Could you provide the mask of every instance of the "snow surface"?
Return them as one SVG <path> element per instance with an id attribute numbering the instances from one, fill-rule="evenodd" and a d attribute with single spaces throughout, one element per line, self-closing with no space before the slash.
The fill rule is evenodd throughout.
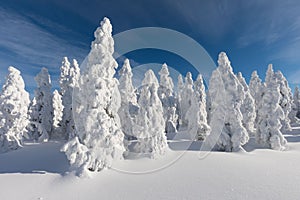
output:
<path id="1" fill-rule="evenodd" d="M 62 143 L 58 142 L 50 142 L 39 144 L 26 144 L 24 148 L 6 153 L 0 155 L 0 200 L 8 200 L 61 199 L 65 200 L 88 199 L 158 199 L 241 199 L 268 199 L 272 200 L 287 199 L 299 199 L 300 193 L 299 189 L 300 181 L 300 126 L 284 136 L 290 142 L 288 151 L 276 151 L 257 147 L 253 137 L 244 148 L 249 153 L 199 152 L 201 142 L 193 142 L 186 152 L 185 147 L 191 142 L 182 138 L 169 140 L 170 149 L 164 157 L 157 159 L 130 159 L 116 162 L 113 169 L 103 171 L 99 173 L 93 173 L 91 178 L 80 178 L 69 172 L 69 166 L 67 158 L 60 150 Z M 156 169 L 166 165 L 165 168 L 149 173 L 134 174 L 133 172 Z M 206 155 L 206 158 L 199 159 L 200 155 Z M 119 172 L 127 170 L 132 173 Z"/>

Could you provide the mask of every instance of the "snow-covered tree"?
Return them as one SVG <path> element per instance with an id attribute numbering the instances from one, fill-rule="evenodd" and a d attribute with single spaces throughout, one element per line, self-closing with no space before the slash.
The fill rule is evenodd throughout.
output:
<path id="1" fill-rule="evenodd" d="M 31 133 L 32 139 L 42 141 L 46 141 L 50 139 L 53 126 L 53 105 L 52 101 L 53 99 L 51 91 L 51 83 L 50 76 L 47 69 L 46 68 L 42 68 L 40 72 L 35 78 L 36 84 L 37 82 L 37 87 L 35 90 L 35 94 L 34 103 L 30 109 L 32 113 L 31 112 L 30 122 L 32 127 L 31 128 Z"/>
<path id="2" fill-rule="evenodd" d="M 35 97 L 30 101 L 30 102 L 28 110 L 28 115 L 29 123 L 27 127 L 28 133 L 28 139 L 34 139 L 39 137 L 38 135 L 37 128 L 34 122 L 38 119 L 39 112 L 37 108 L 37 103 Z"/>
<path id="3" fill-rule="evenodd" d="M 60 139 L 64 138 L 63 133 L 61 128 L 62 128 L 61 122 L 62 120 L 63 112 L 63 108 L 61 96 L 57 90 L 56 89 L 53 93 L 53 123 L 52 138 L 55 138 Z"/>
<path id="4" fill-rule="evenodd" d="M 194 88 L 196 97 L 199 103 L 200 111 L 199 113 L 200 117 L 201 130 L 199 134 L 198 135 L 198 139 L 204 139 L 210 132 L 210 128 L 207 121 L 208 116 L 207 115 L 207 110 L 206 105 L 207 107 L 207 103 L 206 101 L 207 97 L 205 89 L 205 84 L 204 86 L 203 78 L 201 74 L 200 73 L 197 77 L 196 81 L 194 83 Z"/>
<path id="5" fill-rule="evenodd" d="M 134 148 L 136 152 L 148 154 L 152 158 L 154 158 L 165 153 L 167 146 L 167 141 L 164 130 L 165 130 L 165 125 L 163 117 L 163 109 L 162 104 L 157 94 L 159 85 L 154 73 L 152 70 L 148 70 L 145 74 L 145 77 L 142 82 L 142 86 L 140 89 L 140 96 L 138 100 L 139 110 L 136 119 L 134 129 L 135 135 L 137 135 L 137 142 Z"/>
<path id="6" fill-rule="evenodd" d="M 263 92 L 262 93 L 261 100 L 258 106 L 257 120 L 256 131 L 256 138 L 258 143 L 276 150 L 283 150 L 286 148 L 287 142 L 283 136 L 280 130 L 282 126 L 280 122 L 285 117 L 282 109 L 279 104 L 280 99 L 281 97 L 278 83 L 277 82 L 276 77 L 274 73 L 271 65 L 270 64 L 267 71 L 265 83 L 262 88 Z"/>
<path id="7" fill-rule="evenodd" d="M 14 150 L 21 147 L 23 138 L 27 132 L 26 128 L 29 122 L 28 117 L 28 108 L 30 101 L 28 92 L 25 91 L 25 85 L 21 75 L 20 71 L 12 67 L 8 68 L 9 73 L 4 84 L 2 88 L 2 92 L 0 98 L 0 115 L 1 119 L 0 124 L 0 152 L 6 152 L 10 150 Z"/>
<path id="8" fill-rule="evenodd" d="M 296 117 L 300 119 L 300 94 L 299 89 L 296 85 L 293 97 L 294 101 L 294 103 L 296 106 L 296 111 L 297 109 L 296 116 Z"/>
<path id="9" fill-rule="evenodd" d="M 283 110 L 285 118 L 281 121 L 282 126 L 281 130 L 284 132 L 293 130 L 291 128 L 289 115 L 292 109 L 292 104 L 293 98 L 292 94 L 291 89 L 288 84 L 288 82 L 280 70 L 275 73 L 275 75 L 277 79 L 277 84 L 279 84 L 279 88 L 281 96 L 280 99 L 279 104 Z"/>
<path id="10" fill-rule="evenodd" d="M 249 89 L 248 85 L 247 85 L 246 81 L 241 72 L 238 72 L 237 75 L 236 75 L 239 81 L 243 87 L 244 89 L 244 91 L 248 91 Z"/>
<path id="11" fill-rule="evenodd" d="M 184 87 L 184 83 L 183 78 L 181 74 L 179 74 L 178 77 L 177 90 L 179 91 L 177 91 L 179 94 L 183 91 Z"/>
<path id="12" fill-rule="evenodd" d="M 257 120 L 258 106 L 260 103 L 261 97 L 263 92 L 262 88 L 263 88 L 262 80 L 259 77 L 257 73 L 257 71 L 253 71 L 251 77 L 249 85 L 249 91 L 254 100 L 255 106 L 255 110 L 256 116 L 254 126 L 254 128 L 256 128 Z"/>
<path id="13" fill-rule="evenodd" d="M 211 100 L 209 92 L 207 92 L 206 95 L 206 105 L 207 119 L 207 123 L 210 124 L 211 109 Z"/>
<path id="14" fill-rule="evenodd" d="M 206 98 L 205 87 L 203 81 L 202 75 L 200 73 L 194 83 L 194 93 L 192 98 L 191 105 L 186 114 L 186 119 L 188 123 L 188 133 L 190 134 L 191 138 L 192 139 L 204 140 L 210 131 L 210 128 L 207 122 L 206 102 Z"/>
<path id="15" fill-rule="evenodd" d="M 70 137 L 74 133 L 75 127 L 73 116 L 72 105 L 73 93 L 74 89 L 77 85 L 80 74 L 80 69 L 76 60 L 74 58 L 72 64 L 69 61 L 67 57 L 64 57 L 63 61 L 62 62 L 60 78 L 59 83 L 60 81 L 60 89 L 61 87 L 60 93 L 62 97 L 62 103 L 64 108 L 63 111 L 63 115 L 61 124 L 61 128 L 63 135 L 64 133 L 64 138 L 66 138 Z"/>
<path id="16" fill-rule="evenodd" d="M 291 111 L 289 116 L 291 121 L 291 123 L 296 124 L 300 124 L 300 94 L 298 86 L 296 86 L 294 90 L 293 96 L 292 111 Z"/>
<path id="17" fill-rule="evenodd" d="M 168 133 L 177 132 L 176 126 L 177 124 L 178 116 L 176 113 L 176 98 L 175 98 L 173 90 L 174 86 L 172 79 L 170 76 L 167 64 L 163 63 L 161 70 L 159 71 L 160 79 L 158 91 L 158 95 L 162 103 L 164 115 L 165 125 L 165 131 Z"/>
<path id="18" fill-rule="evenodd" d="M 257 71 L 253 71 L 251 77 L 249 85 L 249 90 L 251 95 L 254 99 L 256 104 L 259 102 L 261 95 L 260 89 L 261 90 L 263 86 L 262 81 L 259 77 L 257 73 Z"/>
<path id="19" fill-rule="evenodd" d="M 87 65 L 85 69 L 81 74 L 78 84 L 78 89 L 74 92 L 73 101 L 74 116 L 76 127 L 76 136 L 64 145 L 62 149 L 66 154 L 69 160 L 71 165 L 82 173 L 88 170 L 93 171 L 99 171 L 105 168 L 111 167 L 113 160 L 123 158 L 123 153 L 125 150 L 123 142 L 124 135 L 121 129 L 120 119 L 117 113 L 121 104 L 121 99 L 118 87 L 118 80 L 114 78 L 117 63 L 113 57 L 114 49 L 114 41 L 112 35 L 112 26 L 108 18 L 104 18 L 101 24 L 94 33 L 95 39 L 91 45 L 91 50 L 87 58 Z"/>
<path id="20" fill-rule="evenodd" d="M 243 151 L 242 145 L 246 144 L 249 139 L 248 133 L 242 124 L 242 115 L 240 109 L 241 105 L 245 98 L 243 87 L 233 72 L 230 62 L 227 56 L 224 52 L 220 52 L 218 60 L 218 65 L 217 69 L 213 71 L 210 81 L 209 88 L 209 93 L 211 100 L 211 118 L 210 120 L 211 132 L 207 139 L 211 146 L 215 146 L 215 149 L 229 151 Z"/>
<path id="21" fill-rule="evenodd" d="M 188 125 L 187 118 L 186 114 L 188 110 L 191 106 L 194 93 L 193 84 L 192 74 L 189 72 L 186 74 L 184 87 L 183 87 L 181 95 L 180 105 L 181 111 L 180 109 L 181 123 L 181 127 L 185 128 Z"/>
<path id="22" fill-rule="evenodd" d="M 241 72 L 240 71 L 237 75 L 238 80 L 239 80 L 242 85 L 244 89 L 245 94 L 245 98 L 242 104 L 240 109 L 243 116 L 243 120 L 242 121 L 243 125 L 246 129 L 247 130 L 249 135 L 254 135 L 255 130 L 254 127 L 256 116 L 255 101 L 251 94 L 250 93 L 249 88 Z"/>
<path id="23" fill-rule="evenodd" d="M 135 89 L 132 83 L 132 76 L 133 76 L 129 60 L 125 59 L 123 66 L 119 71 L 119 89 L 121 96 L 121 106 L 118 112 L 121 120 L 122 131 L 123 131 L 125 135 L 127 140 L 134 136 L 132 128 L 134 124 L 134 120 L 136 112 L 137 108 L 138 110 L 137 103 L 137 97 L 135 91 Z"/>
<path id="24" fill-rule="evenodd" d="M 184 97 L 183 98 L 184 83 L 183 78 L 181 74 L 178 75 L 177 90 L 177 104 L 176 113 L 178 116 L 177 129 L 182 126 L 182 117 L 181 108 L 182 100 Z"/>

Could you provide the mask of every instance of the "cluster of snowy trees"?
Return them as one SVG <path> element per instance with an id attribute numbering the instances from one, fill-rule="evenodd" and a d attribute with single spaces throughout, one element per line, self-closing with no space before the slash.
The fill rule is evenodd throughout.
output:
<path id="1" fill-rule="evenodd" d="M 191 73 L 187 73 L 186 77 L 178 76 L 178 85 L 175 89 L 167 65 L 163 64 L 159 74 L 159 81 L 152 70 L 146 71 L 141 87 L 135 88 L 132 83 L 133 76 L 129 60 L 125 60 L 122 68 L 118 70 L 119 79 L 114 78 L 118 64 L 113 57 L 114 49 L 114 41 L 112 35 L 112 25 L 106 17 L 94 33 L 95 39 L 91 45 L 91 50 L 87 58 L 87 65 L 84 71 L 80 72 L 77 61 L 69 62 L 68 57 L 63 59 L 60 78 L 60 90 L 51 90 L 51 80 L 47 69 L 43 68 L 35 78 L 37 87 L 31 102 L 19 70 L 9 66 L 9 73 L 3 86 L 0 98 L 0 152 L 4 152 L 21 147 L 23 142 L 27 140 L 43 142 L 53 139 L 68 141 L 62 148 L 70 162 L 71 166 L 81 172 L 88 171 L 98 171 L 111 166 L 114 159 L 122 159 L 131 151 L 154 158 L 164 154 L 168 150 L 167 133 L 187 132 L 191 140 L 206 140 L 215 150 L 232 151 L 244 151 L 243 147 L 248 141 L 250 136 L 256 137 L 257 142 L 262 145 L 277 150 L 285 150 L 287 142 L 281 133 L 291 129 L 291 123 L 299 123 L 300 117 L 300 98 L 299 89 L 295 88 L 294 97 L 286 79 L 280 71 L 274 72 L 271 64 L 269 65 L 264 83 L 259 77 L 256 71 L 252 72 L 249 87 L 241 73 L 235 74 L 227 55 L 223 52 L 219 54 L 218 66 L 213 72 L 209 82 L 209 87 L 207 93 L 200 73 L 194 82 Z"/>
<path id="2" fill-rule="evenodd" d="M 0 114 L 1 118 L 0 129 L 0 152 L 6 152 L 10 150 L 19 149 L 24 141 L 46 142 L 50 139 L 68 139 L 75 128 L 72 110 L 72 99 L 73 89 L 78 79 L 80 70 L 76 60 L 73 60 L 73 64 L 71 65 L 67 58 L 64 58 L 61 68 L 60 86 L 61 90 L 60 91 L 54 90 L 53 94 L 50 76 L 46 68 L 42 68 L 35 78 L 37 86 L 34 92 L 34 97 L 30 102 L 29 94 L 25 89 L 25 85 L 22 77 L 20 71 L 13 67 L 8 68 L 9 73 L 6 78 L 6 81 L 2 88 L 2 92 L 0 98 Z"/>

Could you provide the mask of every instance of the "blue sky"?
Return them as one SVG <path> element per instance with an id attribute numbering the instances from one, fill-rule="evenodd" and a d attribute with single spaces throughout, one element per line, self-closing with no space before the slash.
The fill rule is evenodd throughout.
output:
<path id="1" fill-rule="evenodd" d="M 86 1 L 80 0 L 67 1 L 55 0 L 1 0 L 0 5 L 0 84 L 3 83 L 8 66 L 12 65 L 21 70 L 29 91 L 33 90 L 35 86 L 33 78 L 43 66 L 48 68 L 53 79 L 53 83 L 56 87 L 60 65 L 63 56 L 75 58 L 81 63 L 89 51 L 90 43 L 93 39 L 93 33 L 100 21 L 105 16 L 109 17 L 113 25 L 114 34 L 134 28 L 143 27 L 162 27 L 172 29 L 186 34 L 201 44 L 216 62 L 219 51 L 226 51 L 232 63 L 235 72 L 241 71 L 248 81 L 253 70 L 257 70 L 259 74 L 263 79 L 268 64 L 272 62 L 275 70 L 281 70 L 289 80 L 291 87 L 300 83 L 300 2 L 296 0 L 291 1 L 267 0 L 254 0 L 250 1 L 240 0 L 189 0 L 185 1 L 179 0 L 148 1 L 138 0 L 133 1 L 93 0 Z M 150 49 L 143 51 L 130 52 L 127 56 L 135 61 L 135 65 L 147 63 L 167 63 L 180 71 L 184 68 L 189 68 L 189 63 L 169 53 Z"/>

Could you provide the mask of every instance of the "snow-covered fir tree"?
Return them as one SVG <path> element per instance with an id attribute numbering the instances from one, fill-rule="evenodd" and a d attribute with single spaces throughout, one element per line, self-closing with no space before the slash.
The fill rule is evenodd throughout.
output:
<path id="1" fill-rule="evenodd" d="M 104 18 L 100 27 L 97 28 L 94 34 L 95 38 L 91 45 L 91 50 L 87 58 L 87 65 L 85 70 L 81 74 L 78 84 L 78 90 L 73 94 L 74 117 L 76 125 L 76 136 L 64 145 L 62 149 L 66 154 L 69 160 L 71 165 L 82 173 L 88 171 L 99 171 L 105 168 L 111 167 L 114 159 L 121 159 L 125 150 L 123 142 L 124 136 L 122 131 L 118 113 L 117 113 L 121 104 L 121 99 L 118 87 L 118 80 L 114 78 L 117 63 L 113 57 L 114 49 L 114 41 L 112 35 L 112 26 L 108 18 Z"/>
<path id="2" fill-rule="evenodd" d="M 248 91 L 249 88 L 244 77 L 243 76 L 241 72 L 238 72 L 236 76 L 243 87 L 244 89 L 244 91 Z"/>
<path id="3" fill-rule="evenodd" d="M 207 119 L 207 123 L 210 124 L 211 109 L 211 100 L 209 92 L 207 92 L 206 95 L 206 105 Z"/>
<path id="4" fill-rule="evenodd" d="M 254 127 L 256 116 L 255 101 L 251 94 L 250 93 L 249 88 L 241 72 L 240 71 L 237 75 L 238 80 L 239 80 L 242 85 L 244 89 L 245 94 L 245 98 L 242 104 L 240 109 L 243 116 L 243 120 L 242 121 L 243 125 L 246 129 L 247 130 L 249 135 L 254 135 L 255 130 Z"/>
<path id="5" fill-rule="evenodd" d="M 53 93 L 53 123 L 52 138 L 60 139 L 64 139 L 64 135 L 61 128 L 62 128 L 62 124 L 61 124 L 63 113 L 63 108 L 62 101 L 60 93 L 56 90 Z"/>
<path id="6" fill-rule="evenodd" d="M 75 130 L 75 126 L 73 116 L 72 105 L 73 93 L 74 89 L 77 85 L 80 74 L 80 69 L 76 60 L 74 58 L 72 64 L 69 61 L 67 57 L 64 57 L 61 68 L 60 67 L 61 72 L 60 77 L 59 83 L 60 81 L 60 89 L 61 87 L 60 93 L 62 97 L 62 103 L 64 108 L 63 111 L 63 115 L 61 124 L 61 128 L 63 135 L 64 133 L 64 138 L 69 138 L 73 134 Z"/>
<path id="7" fill-rule="evenodd" d="M 167 146 L 167 139 L 165 135 L 165 125 L 163 117 L 163 109 L 162 104 L 157 94 L 159 85 L 154 73 L 152 70 L 148 70 L 145 74 L 145 76 L 142 82 L 142 86 L 140 89 L 140 96 L 138 100 L 139 110 L 136 119 L 134 129 L 135 135 L 137 135 L 137 142 L 134 148 L 137 153 L 143 153 L 148 155 L 152 158 L 154 158 L 165 153 Z"/>
<path id="8" fill-rule="evenodd" d="M 256 139 L 258 143 L 276 150 L 283 150 L 286 148 L 287 142 L 283 136 L 281 132 L 281 120 L 284 119 L 285 115 L 282 109 L 279 104 L 281 96 L 278 83 L 277 82 L 276 77 L 274 73 L 271 65 L 269 65 L 266 76 L 265 83 L 262 88 L 263 92 L 260 94 L 262 94 L 260 103 L 258 105 L 257 121 L 256 130 Z"/>
<path id="9" fill-rule="evenodd" d="M 177 88 L 177 104 L 176 113 L 178 117 L 177 126 L 177 130 L 181 125 L 182 127 L 182 120 L 181 107 L 182 99 L 184 98 L 183 95 L 184 83 L 183 78 L 181 74 L 178 75 Z"/>
<path id="10" fill-rule="evenodd" d="M 40 72 L 35 78 L 36 84 L 37 82 L 37 87 L 34 92 L 35 94 L 34 101 L 35 101 L 30 109 L 31 111 L 30 124 L 31 122 L 31 135 L 32 139 L 42 141 L 47 141 L 51 138 L 51 134 L 53 126 L 53 104 L 52 100 L 53 100 L 51 89 L 51 81 L 50 76 L 47 69 L 46 68 L 42 68 Z"/>
<path id="11" fill-rule="evenodd" d="M 210 121 L 211 131 L 210 135 L 208 137 L 208 141 L 210 145 L 215 147 L 215 149 L 229 151 L 243 151 L 242 145 L 246 144 L 249 139 L 248 133 L 242 124 L 242 114 L 240 108 L 245 98 L 243 87 L 233 72 L 231 65 L 226 53 L 220 52 L 218 60 L 218 68 L 213 71 L 210 81 L 209 88 L 209 92 L 211 100 L 211 117 Z"/>
<path id="12" fill-rule="evenodd" d="M 37 103 L 35 97 L 30 101 L 28 111 L 28 115 L 29 123 L 27 127 L 28 133 L 28 139 L 33 140 L 31 139 L 36 140 L 34 139 L 39 137 L 38 136 L 37 128 L 34 122 L 38 119 L 39 112 L 37 108 Z"/>
<path id="13" fill-rule="evenodd" d="M 294 90 L 293 96 L 292 109 L 289 116 L 292 124 L 300 124 L 300 94 L 298 86 L 296 86 Z"/>
<path id="14" fill-rule="evenodd" d="M 162 103 L 164 115 L 165 125 L 165 131 L 168 133 L 172 133 L 177 132 L 177 127 L 176 129 L 177 124 L 178 116 L 176 112 L 177 103 L 174 94 L 173 90 L 174 86 L 172 79 L 170 76 L 167 64 L 163 63 L 161 70 L 159 71 L 160 79 L 158 91 L 158 95 Z"/>
<path id="15" fill-rule="evenodd" d="M 260 95 L 258 91 L 261 90 L 262 86 L 262 81 L 259 77 L 257 73 L 257 71 L 253 71 L 251 75 L 251 78 L 249 84 L 249 90 L 252 97 L 254 98 L 255 102 L 258 102 L 260 97 Z"/>
<path id="16" fill-rule="evenodd" d="M 285 118 L 281 121 L 282 126 L 281 130 L 284 132 L 293 130 L 291 128 L 289 115 L 292 109 L 292 104 L 293 98 L 291 90 L 286 79 L 282 73 L 281 71 L 277 71 L 275 74 L 277 80 L 277 84 L 279 84 L 279 88 L 281 96 L 280 99 L 279 104 L 283 110 Z"/>
<path id="17" fill-rule="evenodd" d="M 6 82 L 4 84 L 2 88 L 2 92 L 0 98 L 0 115 L 1 119 L 0 124 L 0 152 L 6 152 L 10 150 L 15 150 L 21 147 L 23 138 L 27 132 L 26 128 L 29 122 L 28 117 L 28 108 L 30 101 L 28 92 L 25 91 L 25 85 L 22 77 L 20 71 L 13 67 L 8 68 L 9 73 L 6 78 Z"/>
<path id="18" fill-rule="evenodd" d="M 182 93 L 182 92 L 184 88 L 184 83 L 183 78 L 181 74 L 179 74 L 178 77 L 177 81 L 178 80 L 177 86 L 178 94 Z"/>
<path id="19" fill-rule="evenodd" d="M 189 72 L 186 74 L 184 86 L 182 90 L 180 102 L 180 108 L 181 124 L 181 128 L 186 128 L 188 124 L 187 118 L 186 114 L 189 109 L 191 106 L 194 93 L 193 84 L 192 74 Z"/>
<path id="20" fill-rule="evenodd" d="M 125 135 L 125 138 L 128 140 L 134 136 L 132 128 L 134 124 L 134 120 L 136 112 L 137 108 L 138 110 L 137 103 L 137 97 L 135 91 L 135 89 L 132 82 L 132 75 L 133 77 L 132 71 L 129 60 L 125 59 L 123 66 L 119 71 L 119 89 L 121 96 L 121 106 L 118 112 L 121 122 L 122 130 Z"/>
<path id="21" fill-rule="evenodd" d="M 188 121 L 188 132 L 192 139 L 204 140 L 206 137 L 210 132 L 210 128 L 207 122 L 206 101 L 206 94 L 202 76 L 200 73 L 197 77 L 196 81 L 194 83 L 194 92 L 190 107 L 187 112 L 186 117 L 187 123 Z"/>
<path id="22" fill-rule="evenodd" d="M 263 89 L 262 91 L 263 86 L 262 81 L 259 77 L 257 73 L 257 71 L 253 71 L 251 77 L 249 85 L 249 91 L 254 100 L 255 106 L 255 110 L 256 116 L 254 126 L 254 128 L 256 128 L 257 120 L 258 106 L 260 103 L 261 97 L 263 94 Z"/>

